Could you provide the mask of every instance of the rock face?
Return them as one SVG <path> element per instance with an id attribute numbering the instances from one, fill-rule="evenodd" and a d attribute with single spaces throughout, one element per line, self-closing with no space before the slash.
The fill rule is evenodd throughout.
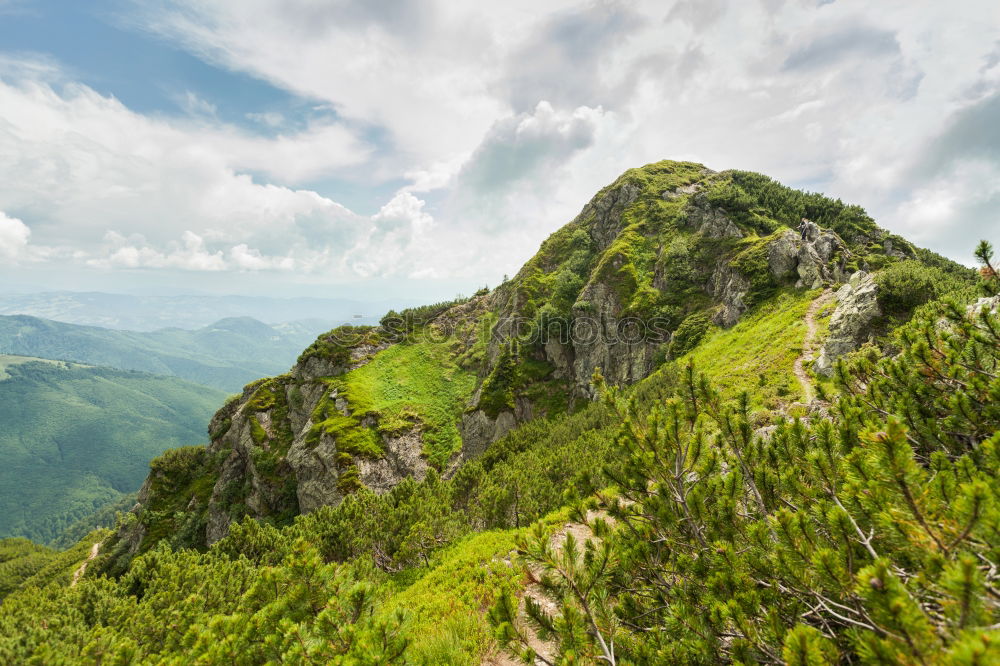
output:
<path id="1" fill-rule="evenodd" d="M 767 269 L 778 284 L 793 282 L 796 287 L 814 289 L 830 283 L 843 282 L 846 278 L 846 266 L 851 254 L 841 239 L 834 233 L 810 223 L 803 234 L 791 230 L 780 233 L 768 242 L 766 247 Z M 730 263 L 720 262 L 716 266 L 708 283 L 707 290 L 719 304 L 712 321 L 720 326 L 729 327 L 734 326 L 749 307 L 748 298 L 754 278 Z M 714 232 L 719 228 L 711 223 L 708 227 Z"/>
<path id="2" fill-rule="evenodd" d="M 750 280 L 737 269 L 726 264 L 720 264 L 712 276 L 709 288 L 713 296 L 721 303 L 713 317 L 713 321 L 717 324 L 727 328 L 736 324 L 741 316 L 748 308 L 745 299 L 750 289 Z"/>
<path id="3" fill-rule="evenodd" d="M 638 187 L 632 184 L 626 184 L 619 188 L 613 188 L 604 196 L 595 197 L 582 210 L 578 218 L 586 218 L 593 216 L 594 221 L 591 227 L 591 234 L 600 249 L 606 249 L 622 231 L 623 227 L 622 215 L 626 208 L 632 204 L 639 195 L 640 191 Z"/>
<path id="4" fill-rule="evenodd" d="M 517 423 L 514 413 L 510 411 L 503 411 L 494 418 L 490 418 L 483 410 L 475 410 L 464 415 L 459 428 L 463 443 L 461 456 L 463 460 L 470 459 L 482 454 L 491 443 L 497 441 L 513 428 Z"/>
<path id="5" fill-rule="evenodd" d="M 711 205 L 703 195 L 691 196 L 687 210 L 688 223 L 696 228 L 698 232 L 708 238 L 716 239 L 729 238 L 742 238 L 744 234 L 722 209 Z M 684 191 L 695 191 L 690 188 L 680 188 Z"/>
<path id="6" fill-rule="evenodd" d="M 376 353 L 389 345 L 359 345 L 351 350 L 351 363 L 339 368 L 312 358 L 296 367 L 287 379 L 277 382 L 268 390 L 283 392 L 283 398 L 273 406 L 261 409 L 254 403 L 255 390 L 247 391 L 229 415 L 221 410 L 212 423 L 221 429 L 221 421 L 228 419 L 230 424 L 226 432 L 209 445 L 209 454 L 228 453 L 223 462 L 208 505 L 206 537 L 209 545 L 224 537 L 231 522 L 234 486 L 246 489 L 242 501 L 251 515 L 262 517 L 286 513 L 309 513 L 320 507 L 340 503 L 345 492 L 341 485 L 346 463 L 335 436 L 322 432 L 316 438 L 313 417 L 322 399 L 327 398 L 346 416 L 350 414 L 347 403 L 321 379 L 329 371 L 342 372 L 362 366 Z M 378 493 L 386 492 L 408 476 L 422 480 L 428 471 L 419 426 L 401 432 L 380 434 L 383 457 L 356 456 L 353 460 L 360 483 Z M 277 469 L 261 469 L 261 452 L 279 447 L 287 440 L 287 447 Z M 264 442 L 254 431 L 259 426 L 267 436 Z M 365 417 L 364 426 L 376 426 L 372 417 Z"/>
<path id="7" fill-rule="evenodd" d="M 782 233 L 768 245 L 768 264 L 774 278 L 783 279 L 795 278 L 795 287 L 818 288 L 826 284 L 846 281 L 846 266 L 851 254 L 841 239 L 834 233 L 812 225 L 804 237 L 800 234 L 790 230 Z"/>
<path id="8" fill-rule="evenodd" d="M 844 285 L 836 294 L 838 304 L 831 318 L 828 337 L 814 366 L 816 372 L 825 376 L 832 375 L 834 363 L 848 353 L 855 350 L 869 338 L 871 326 L 882 314 L 877 300 L 878 286 L 871 274 L 860 271 L 851 276 L 849 283 Z"/>
<path id="9" fill-rule="evenodd" d="M 591 282 L 582 290 L 579 301 L 589 303 L 587 309 L 574 309 L 571 378 L 580 396 L 592 397 L 590 385 L 595 369 L 599 368 L 607 380 L 615 385 L 626 385 L 636 382 L 649 374 L 657 346 L 665 340 L 655 334 L 650 338 L 643 322 L 623 318 L 623 306 L 612 286 L 599 282 Z M 548 357 L 550 361 L 555 360 L 555 355 Z"/>

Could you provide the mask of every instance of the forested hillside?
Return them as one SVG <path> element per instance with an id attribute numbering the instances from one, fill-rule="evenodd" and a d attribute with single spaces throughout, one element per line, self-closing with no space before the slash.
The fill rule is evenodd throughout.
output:
<path id="1" fill-rule="evenodd" d="M 148 469 L 148 462 L 165 449 L 204 440 L 204 423 L 226 398 L 223 392 L 168 377 L 14 356 L 0 356 L 0 449 L 5 463 L 0 467 L 0 536 L 20 535 L 45 544 L 53 540 L 75 522 L 137 490 Z"/>
<path id="2" fill-rule="evenodd" d="M 322 323 L 318 322 L 299 322 L 270 326 L 250 318 L 229 318 L 195 330 L 169 328 L 146 332 L 126 331 L 62 323 L 24 315 L 0 316 L 0 353 L 55 359 L 177 377 L 229 392 L 236 392 L 245 384 L 262 376 L 285 371 L 303 347 L 313 340 Z"/>
<path id="3" fill-rule="evenodd" d="M 341 327 L 317 338 L 288 373 L 250 384 L 209 422 L 210 444 L 171 450 L 154 460 L 136 505 L 112 532 L 94 532 L 62 554 L 14 540 L 3 545 L 0 659 L 11 662 L 290 663 L 562 664 L 761 663 L 989 664 L 1000 660 L 1000 286 L 990 245 L 977 248 L 978 274 L 886 233 L 858 207 L 784 187 L 759 174 L 711 171 L 691 163 L 661 162 L 628 172 L 602 191 L 509 282 L 464 300 L 388 314 L 377 327 Z"/>

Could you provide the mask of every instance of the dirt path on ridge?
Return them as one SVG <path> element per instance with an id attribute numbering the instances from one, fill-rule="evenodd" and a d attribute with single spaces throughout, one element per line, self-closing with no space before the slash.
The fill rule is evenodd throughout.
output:
<path id="1" fill-rule="evenodd" d="M 530 647 L 539 655 L 550 661 L 554 659 L 557 646 L 554 641 L 542 641 L 531 626 L 527 626 L 527 614 L 525 608 L 525 597 L 531 597 L 550 613 L 556 613 L 559 607 L 545 595 L 542 587 L 536 582 L 529 582 L 519 600 L 518 615 L 527 633 Z M 582 553 L 587 540 L 596 539 L 589 525 L 572 520 L 554 532 L 550 538 L 551 545 L 557 553 L 561 550 L 568 534 L 573 535 Z M 524 663 L 502 651 L 485 655 L 480 666 L 517 666 Z M 597 518 L 615 522 L 604 510 L 588 511 L 587 520 L 591 521 Z M 537 580 L 541 575 L 541 568 L 532 565 L 531 574 Z M 535 666 L 544 666 L 545 662 L 541 659 L 535 659 Z"/>
<path id="2" fill-rule="evenodd" d="M 74 571 L 71 583 L 71 587 L 75 586 L 84 574 L 90 561 L 91 561 L 98 555 L 102 541 L 98 541 L 93 544 L 86 560 Z"/>
<path id="3" fill-rule="evenodd" d="M 817 331 L 816 315 L 823 306 L 830 302 L 833 297 L 833 292 L 827 289 L 811 303 L 805 315 L 806 331 L 801 354 L 794 362 L 794 373 L 801 386 L 805 404 L 811 403 L 815 397 L 815 392 L 810 378 L 804 367 L 805 362 L 813 360 L 815 349 L 814 345 Z"/>

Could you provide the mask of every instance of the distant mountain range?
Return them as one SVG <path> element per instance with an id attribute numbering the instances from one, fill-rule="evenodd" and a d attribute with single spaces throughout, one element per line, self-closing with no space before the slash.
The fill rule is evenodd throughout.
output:
<path id="1" fill-rule="evenodd" d="M 225 400 L 224 392 L 171 377 L 0 354 L 0 455 L 5 463 L 0 468 L 0 537 L 25 536 L 40 542 L 50 542 L 78 520 L 138 489 L 153 457 L 168 448 L 202 443 L 206 438 L 204 423 Z"/>
<path id="2" fill-rule="evenodd" d="M 59 291 L 32 293 L 0 293 L 0 315 L 23 314 L 68 323 L 138 331 L 150 331 L 168 327 L 194 329 L 203 327 L 222 318 L 235 317 L 251 317 L 270 324 L 307 319 L 314 319 L 336 323 L 375 323 L 386 311 L 414 304 L 408 301 L 368 302 L 346 299 L 300 298 L 281 298 L 245 296 L 184 295 L 170 296 L 142 296 L 96 292 L 79 292 Z"/>
<path id="3" fill-rule="evenodd" d="M 309 345 L 317 335 L 333 327 L 330 322 L 308 320 L 270 326 L 250 317 L 228 318 L 195 330 L 169 328 L 146 332 L 126 331 L 63 323 L 24 315 L 0 316 L 0 353 L 55 359 L 128 370 L 135 370 L 176 377 L 229 392 L 235 392 L 252 380 L 286 371 L 294 362 L 302 348 Z"/>

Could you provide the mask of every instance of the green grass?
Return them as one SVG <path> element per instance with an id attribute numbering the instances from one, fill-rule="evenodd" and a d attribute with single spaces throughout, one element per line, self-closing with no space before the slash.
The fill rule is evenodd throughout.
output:
<path id="1" fill-rule="evenodd" d="M 408 613 L 408 628 L 416 638 L 412 654 L 415 663 L 461 664 L 472 663 L 492 646 L 491 631 L 483 616 L 504 591 L 514 592 L 522 586 L 523 572 L 512 556 L 518 530 L 484 532 L 467 537 L 436 554 L 420 578 L 388 599 L 381 609 L 388 614 L 398 608 Z"/>
<path id="2" fill-rule="evenodd" d="M 492 632 L 485 616 L 501 595 L 508 592 L 520 596 L 527 582 L 523 568 L 517 562 L 515 552 L 517 539 L 528 532 L 528 528 L 475 532 L 434 554 L 428 567 L 404 573 L 407 581 L 417 579 L 385 600 L 380 611 L 387 616 L 397 609 L 403 609 L 408 615 L 407 628 L 415 638 L 411 655 L 415 663 L 438 664 L 460 664 L 479 663 L 486 654 L 495 648 Z M 550 527 L 562 526 L 570 519 L 570 510 L 564 507 L 541 518 L 541 522 Z"/>
<path id="3" fill-rule="evenodd" d="M 743 391 L 748 391 L 753 396 L 754 406 L 773 408 L 782 402 L 790 402 L 802 399 L 801 388 L 793 373 L 794 362 L 801 353 L 806 332 L 805 315 L 812 300 L 818 295 L 817 291 L 803 292 L 789 289 L 766 301 L 730 329 L 713 328 L 698 347 L 680 359 L 682 364 L 689 360 L 728 396 L 732 397 Z"/>
<path id="4" fill-rule="evenodd" d="M 425 453 L 432 464 L 441 468 L 462 444 L 456 424 L 475 385 L 475 374 L 458 366 L 452 342 L 426 342 L 396 344 L 379 353 L 367 364 L 333 381 L 347 400 L 356 419 L 370 414 L 377 417 L 379 431 L 389 434 L 405 431 L 417 424 L 421 427 Z M 334 414 L 327 428 L 340 429 L 348 427 L 344 417 Z"/>

